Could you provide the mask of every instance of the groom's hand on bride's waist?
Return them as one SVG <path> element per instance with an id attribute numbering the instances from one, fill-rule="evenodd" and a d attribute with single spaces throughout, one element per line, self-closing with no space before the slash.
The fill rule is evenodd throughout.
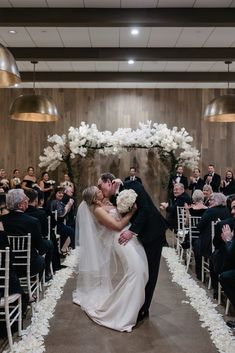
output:
<path id="1" fill-rule="evenodd" d="M 124 231 L 120 234 L 119 240 L 118 240 L 120 245 L 125 245 L 129 242 L 128 241 L 132 239 L 132 237 L 136 235 L 137 234 L 129 230 L 126 230 Z"/>

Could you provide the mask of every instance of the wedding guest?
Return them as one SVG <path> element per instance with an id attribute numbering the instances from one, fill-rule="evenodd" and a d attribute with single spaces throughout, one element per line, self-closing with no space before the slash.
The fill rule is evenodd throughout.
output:
<path id="1" fill-rule="evenodd" d="M 75 235 L 74 231 L 71 227 L 64 224 L 64 218 L 66 215 L 70 210 L 74 203 L 73 199 L 70 199 L 68 203 L 65 205 L 62 201 L 62 200 L 64 196 L 64 188 L 60 187 L 56 187 L 58 188 L 55 188 L 47 202 L 47 209 L 49 209 L 51 213 L 52 212 L 56 210 L 57 210 L 58 219 L 57 220 L 57 232 L 60 236 L 61 255 L 65 257 L 68 253 L 68 250 L 69 246 L 73 248 L 75 247 Z"/>
<path id="2" fill-rule="evenodd" d="M 30 233 L 31 235 L 31 263 L 30 265 L 31 275 L 34 275 L 38 273 L 42 275 L 44 268 L 45 259 L 38 253 L 43 254 L 44 245 L 42 240 L 41 229 L 39 221 L 36 218 L 28 216 L 25 212 L 28 207 L 28 198 L 22 189 L 11 189 L 6 196 L 6 202 L 9 213 L 0 217 L 0 221 L 2 221 L 5 230 L 8 234 L 13 235 L 24 235 Z M 25 275 L 24 269 L 20 266 L 16 266 L 16 271 L 18 276 L 20 277 Z"/>
<path id="3" fill-rule="evenodd" d="M 66 173 L 65 172 L 63 179 L 64 180 L 60 182 L 60 186 L 64 188 L 68 186 L 69 186 L 73 189 L 72 190 L 74 194 L 75 189 L 74 185 L 71 180 L 69 175 Z"/>
<path id="4" fill-rule="evenodd" d="M 203 180 L 200 176 L 200 170 L 199 168 L 195 168 L 193 171 L 193 175 L 191 176 L 190 177 L 189 190 L 191 190 L 193 195 L 193 193 L 194 191 L 200 189 L 198 190 L 202 190 L 204 185 L 204 181 Z"/>
<path id="5" fill-rule="evenodd" d="M 14 169 L 13 174 L 13 176 L 11 180 L 10 181 L 10 185 L 11 189 L 20 188 L 21 188 L 21 184 L 20 171 L 18 169 Z"/>
<path id="6" fill-rule="evenodd" d="M 36 179 L 34 168 L 31 166 L 29 166 L 27 170 L 27 173 L 23 179 L 22 184 L 22 189 L 24 190 L 28 190 L 34 188 L 37 183 L 37 177 Z M 38 187 L 39 189 L 39 186 Z"/>
<path id="7" fill-rule="evenodd" d="M 41 180 L 39 182 L 39 186 L 41 190 L 44 194 L 44 204 L 46 204 L 47 200 L 49 197 L 53 189 L 53 185 L 55 184 L 55 181 L 51 180 L 49 180 L 49 174 L 47 172 L 43 172 L 41 176 Z"/>
<path id="8" fill-rule="evenodd" d="M 176 174 L 170 177 L 168 185 L 168 194 L 170 198 L 173 194 L 173 189 L 175 184 L 178 183 L 179 183 L 183 184 L 184 188 L 184 190 L 187 190 L 188 188 L 188 180 L 186 176 L 184 176 L 184 170 L 182 166 L 180 165 L 178 165 L 176 170 Z"/>
<path id="9" fill-rule="evenodd" d="M 198 279 L 201 279 L 201 272 L 202 256 L 207 258 L 211 255 L 212 251 L 211 225 L 211 221 L 217 221 L 218 219 L 222 220 L 230 217 L 229 211 L 226 205 L 226 197 L 221 193 L 214 193 L 209 197 L 209 202 L 210 206 L 203 214 L 197 226 L 199 231 L 200 231 L 199 238 L 195 241 L 194 245 L 194 249 L 196 269 L 196 274 Z"/>
<path id="10" fill-rule="evenodd" d="M 234 173 L 230 170 L 227 170 L 226 173 L 225 179 L 221 181 L 221 185 L 220 190 L 223 194 L 227 196 L 235 194 L 235 180 L 233 174 Z"/>
<path id="11" fill-rule="evenodd" d="M 74 230 L 75 228 L 75 202 L 73 194 L 73 190 L 72 187 L 68 186 L 64 188 L 64 195 L 62 201 L 66 206 L 70 201 L 71 198 L 73 202 L 73 204 L 70 209 L 67 213 L 65 217 L 66 221 L 66 225 L 71 226 Z"/>
<path id="12" fill-rule="evenodd" d="M 5 169 L 0 169 L 0 188 L 4 190 L 5 193 L 7 193 L 10 188 L 10 181 L 7 179 Z"/>
<path id="13" fill-rule="evenodd" d="M 208 207 L 209 207 L 209 202 L 211 194 L 212 196 L 213 191 L 211 186 L 207 184 L 203 186 L 203 190 L 201 191 L 203 191 L 204 199 L 204 205 Z"/>
<path id="14" fill-rule="evenodd" d="M 220 182 L 221 184 L 221 179 L 220 175 L 215 173 L 215 168 L 213 164 L 209 164 L 208 167 L 208 175 L 207 173 L 204 177 L 204 183 L 211 186 L 214 193 L 215 192 L 219 192 Z"/>
<path id="15" fill-rule="evenodd" d="M 6 201 L 6 193 L 2 192 L 0 192 L 0 214 L 3 215 L 8 213 L 9 211 L 7 210 Z"/>
<path id="16" fill-rule="evenodd" d="M 173 193 L 173 198 L 168 202 L 162 202 L 160 208 L 166 210 L 167 217 L 166 218 L 169 224 L 170 228 L 170 229 L 174 230 L 175 233 L 177 233 L 178 224 L 177 219 L 177 207 L 184 207 L 185 203 L 187 204 L 191 204 L 191 200 L 188 194 L 185 192 L 184 185 L 180 183 L 176 183 L 174 184 Z"/>
<path id="17" fill-rule="evenodd" d="M 141 178 L 136 175 L 136 169 L 135 167 L 131 167 L 130 170 L 130 175 L 127 177 L 126 177 L 124 181 L 128 181 L 130 180 L 135 181 L 135 180 L 141 183 L 142 183 L 142 182 Z"/>

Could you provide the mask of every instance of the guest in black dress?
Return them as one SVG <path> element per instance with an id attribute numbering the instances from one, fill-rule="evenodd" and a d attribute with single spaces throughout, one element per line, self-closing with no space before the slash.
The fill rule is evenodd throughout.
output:
<path id="1" fill-rule="evenodd" d="M 44 194 L 44 203 L 46 206 L 46 203 L 53 189 L 52 183 L 53 184 L 55 184 L 55 182 L 51 180 L 49 180 L 49 174 L 47 172 L 43 172 L 41 178 L 40 183 L 39 181 L 39 186 L 41 190 Z"/>
<path id="2" fill-rule="evenodd" d="M 231 170 L 227 170 L 225 179 L 221 181 L 221 185 L 220 190 L 225 196 L 227 196 L 235 194 L 235 182 L 234 178 L 233 173 Z"/>

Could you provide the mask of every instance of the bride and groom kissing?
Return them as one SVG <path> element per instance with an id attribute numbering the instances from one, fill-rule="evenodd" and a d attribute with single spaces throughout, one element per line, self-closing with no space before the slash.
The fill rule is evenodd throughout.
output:
<path id="1" fill-rule="evenodd" d="M 79 229 L 79 270 L 76 289 L 73 293 L 73 302 L 81 307 L 93 321 L 103 326 L 117 330 L 130 332 L 137 322 L 149 317 L 149 310 L 158 276 L 162 247 L 165 242 L 166 221 L 156 207 L 141 183 L 137 181 L 128 181 L 123 183 L 111 173 L 104 173 L 99 177 L 98 186 L 90 186 L 83 191 L 83 200 L 78 209 L 76 225 Z M 137 195 L 135 203 L 131 210 L 122 216 L 118 213 L 117 208 L 110 203 L 104 203 L 104 198 L 109 199 L 124 189 L 134 190 Z M 113 281 L 116 271 L 116 257 L 121 263 L 123 271 L 121 280 L 113 286 Z"/>

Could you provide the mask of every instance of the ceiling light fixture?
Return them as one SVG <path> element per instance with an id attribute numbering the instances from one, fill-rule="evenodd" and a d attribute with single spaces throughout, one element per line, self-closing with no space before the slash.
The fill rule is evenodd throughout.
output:
<path id="1" fill-rule="evenodd" d="M 13 56 L 7 48 L 0 44 L 0 87 L 3 88 L 9 87 L 21 82 L 20 76 L 17 65 Z"/>
<path id="2" fill-rule="evenodd" d="M 17 34 L 17 31 L 15 30 L 9 30 L 8 32 L 11 34 Z"/>
<path id="3" fill-rule="evenodd" d="M 205 120 L 211 122 L 235 122 L 235 95 L 229 94 L 225 95 L 214 98 L 207 106 L 205 110 L 204 117 Z M 227 66 L 227 68 L 228 92 L 230 88 L 229 85 L 229 65 L 233 62 L 229 61 L 226 61 L 225 63 Z"/>
<path id="4" fill-rule="evenodd" d="M 137 28 L 133 28 L 131 31 L 131 33 L 134 37 L 135 36 L 139 34 L 139 30 Z"/>
<path id="5" fill-rule="evenodd" d="M 11 119 L 20 121 L 43 122 L 54 122 L 58 120 L 59 116 L 56 106 L 54 102 L 50 97 L 43 95 L 37 95 L 35 92 L 35 66 L 37 63 L 37 61 L 30 61 L 34 65 L 33 78 L 33 88 L 34 94 L 28 95 L 19 95 L 13 103 L 10 109 L 10 114 Z"/>
<path id="6" fill-rule="evenodd" d="M 129 59 L 128 62 L 129 65 L 132 65 L 136 62 L 132 59 Z"/>

